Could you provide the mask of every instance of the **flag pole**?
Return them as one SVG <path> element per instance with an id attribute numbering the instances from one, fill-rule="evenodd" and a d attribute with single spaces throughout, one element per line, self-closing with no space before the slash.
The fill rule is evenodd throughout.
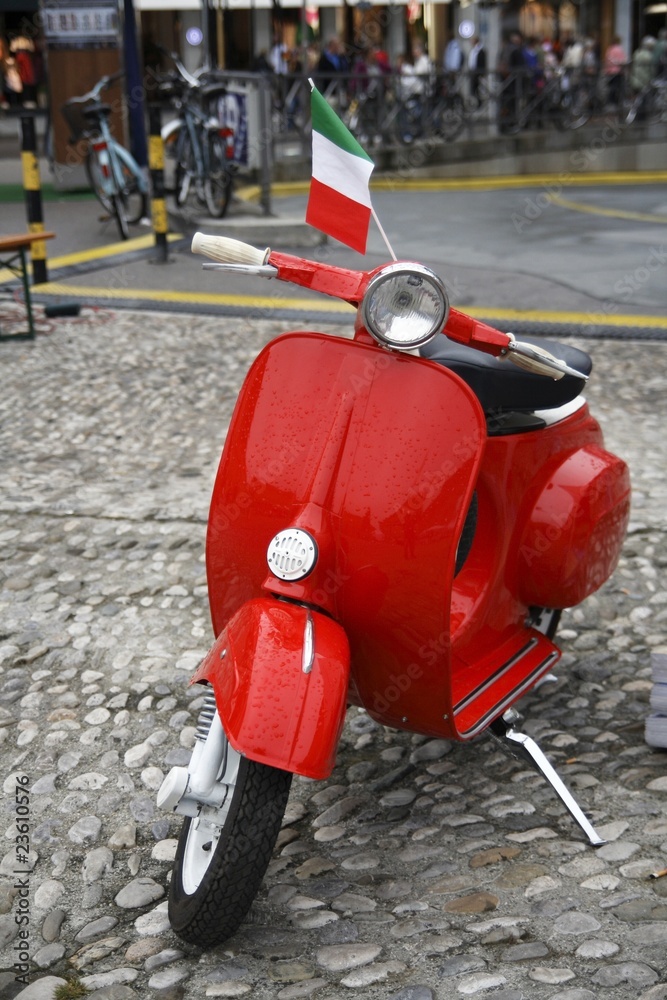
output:
<path id="1" fill-rule="evenodd" d="M 381 223 L 373 206 L 371 204 L 371 212 L 374 220 L 384 241 L 393 261 L 397 261 L 397 258 Z"/>

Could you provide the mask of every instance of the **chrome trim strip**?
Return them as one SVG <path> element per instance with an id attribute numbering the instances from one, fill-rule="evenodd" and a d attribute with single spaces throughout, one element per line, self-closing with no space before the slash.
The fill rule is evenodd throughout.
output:
<path id="1" fill-rule="evenodd" d="M 453 707 L 455 716 L 483 693 L 527 654 L 538 644 L 538 640 L 534 638 L 528 641 L 514 656 L 499 668 L 476 688 L 471 691 L 463 700 Z"/>
<path id="2" fill-rule="evenodd" d="M 302 654 L 302 672 L 308 675 L 311 671 L 314 663 L 315 648 L 314 635 L 314 623 L 312 615 L 308 610 L 304 631 L 304 642 Z"/>
<path id="3" fill-rule="evenodd" d="M 522 683 L 513 688 L 502 702 L 484 715 L 474 726 L 460 734 L 461 737 L 470 738 L 476 735 L 487 727 L 491 721 L 504 711 L 526 691 L 533 685 L 535 676 L 548 669 L 552 664 L 558 660 L 559 652 L 553 652 L 526 677 Z"/>
<path id="4" fill-rule="evenodd" d="M 544 421 L 548 427 L 570 417 L 585 405 L 586 401 L 584 397 L 580 395 L 573 400 L 559 407 L 548 409 L 534 411 L 534 415 Z"/>

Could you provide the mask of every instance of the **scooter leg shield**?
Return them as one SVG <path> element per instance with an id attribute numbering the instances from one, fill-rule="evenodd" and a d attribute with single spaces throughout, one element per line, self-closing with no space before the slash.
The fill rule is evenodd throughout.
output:
<path id="1" fill-rule="evenodd" d="M 337 747 L 345 717 L 350 667 L 349 645 L 344 630 L 332 619 L 302 606 L 270 598 L 258 598 L 243 605 L 229 622 L 193 676 L 192 683 L 208 682 L 213 688 L 219 713 L 227 738 L 234 749 L 253 760 L 316 779 L 328 777 L 333 769 Z"/>

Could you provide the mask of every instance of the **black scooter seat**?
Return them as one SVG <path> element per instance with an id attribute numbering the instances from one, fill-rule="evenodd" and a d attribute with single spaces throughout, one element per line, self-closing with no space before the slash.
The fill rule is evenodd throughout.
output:
<path id="1" fill-rule="evenodd" d="M 421 356 L 445 366 L 464 380 L 476 394 L 486 414 L 511 411 L 527 412 L 558 407 L 576 398 L 584 387 L 585 381 L 568 374 L 557 380 L 523 370 L 507 359 L 500 359 L 466 346 L 456 344 L 440 333 L 420 350 Z M 523 342 L 543 348 L 583 375 L 589 375 L 592 369 L 592 361 L 587 353 L 571 346 L 540 338 L 518 337 Z"/>

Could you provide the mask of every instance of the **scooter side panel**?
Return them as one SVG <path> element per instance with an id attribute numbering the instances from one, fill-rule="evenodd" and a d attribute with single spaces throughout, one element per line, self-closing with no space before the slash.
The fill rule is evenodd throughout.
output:
<path id="1" fill-rule="evenodd" d="M 600 587 L 616 568 L 630 514 L 630 488 L 629 473 L 626 464 L 600 447 L 592 445 L 581 448 L 569 456 L 554 470 L 545 484 L 531 512 L 519 547 L 518 576 L 521 598 L 527 602 L 555 608 L 571 607 L 578 604 Z"/>
<path id="2" fill-rule="evenodd" d="M 450 589 L 457 546 L 486 439 L 484 419 L 476 397 L 458 377 L 432 362 L 318 334 L 291 334 L 271 342 L 255 362 L 238 399 L 216 481 L 209 522 L 207 561 L 213 626 L 218 633 L 242 603 L 269 591 L 318 606 L 343 625 L 350 643 L 352 662 L 350 696 L 383 721 L 443 735 L 450 733 L 449 620 Z M 269 577 L 265 551 L 274 533 L 291 526 L 308 530 L 316 537 L 320 556 L 312 574 L 295 584 Z"/>
<path id="3" fill-rule="evenodd" d="M 193 677 L 192 682 L 208 681 L 213 686 L 223 727 L 232 746 L 252 760 L 317 779 L 328 777 L 334 767 L 336 750 L 345 716 L 349 675 L 349 646 L 343 629 L 329 618 L 290 603 L 259 598 L 243 606 L 225 628 Z"/>

